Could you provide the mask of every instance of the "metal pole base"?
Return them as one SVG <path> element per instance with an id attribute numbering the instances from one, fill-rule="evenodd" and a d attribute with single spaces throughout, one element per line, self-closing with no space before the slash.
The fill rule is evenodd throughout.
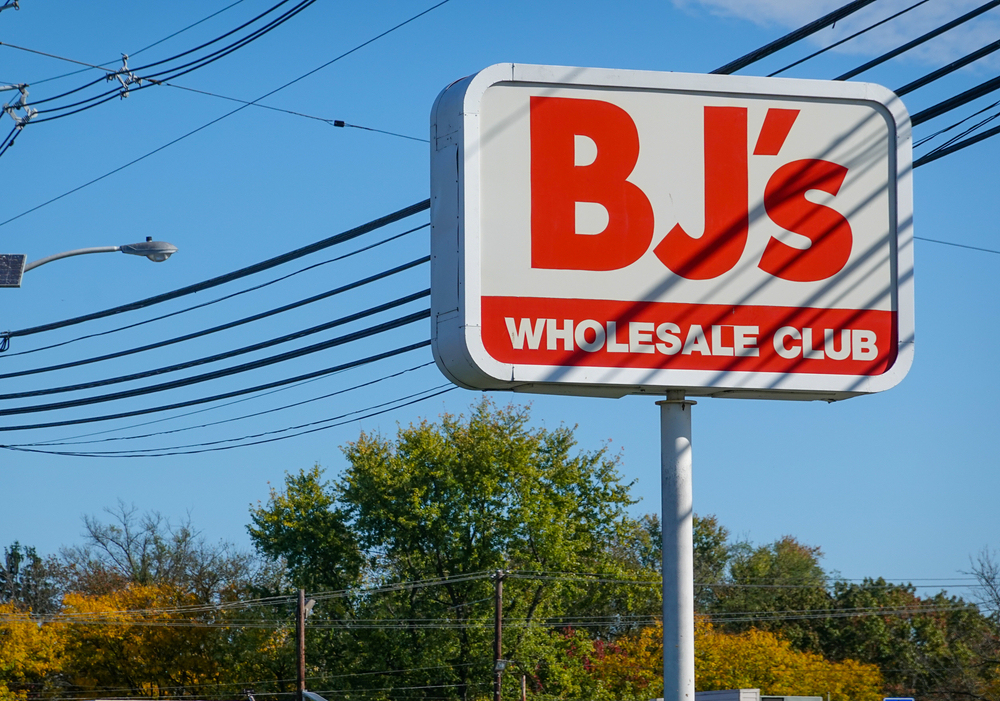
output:
<path id="1" fill-rule="evenodd" d="M 694 664 L 693 508 L 692 491 L 691 408 L 697 402 L 685 400 L 683 391 L 670 390 L 665 401 L 656 402 L 660 408 L 661 446 L 663 618 L 663 645 L 664 701 L 695 701 Z"/>

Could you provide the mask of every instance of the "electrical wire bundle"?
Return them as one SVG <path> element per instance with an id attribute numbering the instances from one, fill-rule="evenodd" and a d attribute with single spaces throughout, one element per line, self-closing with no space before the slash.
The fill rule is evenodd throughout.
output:
<path id="1" fill-rule="evenodd" d="M 427 140 L 394 132 L 301 113 L 259 103 L 264 99 L 391 33 L 450 1 L 443 0 L 367 41 L 341 54 L 317 68 L 252 101 L 243 100 L 177 84 L 171 81 L 205 67 L 251 44 L 298 15 L 317 0 L 302 0 L 280 12 L 292 0 L 282 0 L 249 20 L 213 39 L 174 55 L 140 66 L 128 66 L 129 54 L 122 54 L 121 67 L 110 63 L 96 65 L 0 41 L 1 46 L 85 66 L 86 68 L 31 82 L 38 85 L 73 76 L 90 69 L 101 71 L 104 75 L 67 91 L 32 101 L 28 107 L 26 91 L 22 91 L 24 106 L 17 106 L 25 115 L 10 114 L 17 119 L 16 125 L 0 144 L 0 157 L 8 150 L 25 127 L 52 121 L 84 112 L 116 99 L 129 97 L 133 92 L 158 86 L 166 86 L 239 103 L 241 107 L 211 122 L 208 126 L 250 106 L 281 112 L 327 123 L 331 126 L 355 128 L 421 142 Z M 133 53 L 134 57 L 228 10 L 245 0 L 237 1 Z M 117 85 L 108 91 L 99 87 L 112 81 Z M 213 49 L 215 45 L 226 41 L 230 42 Z M 17 87 L 28 88 L 25 83 Z M 83 98 L 80 93 L 91 94 Z"/>
<path id="2" fill-rule="evenodd" d="M 924 107 L 914 110 L 909 97 L 924 88 L 934 85 L 965 68 L 994 55 L 1000 48 L 1000 39 L 977 48 L 892 90 L 898 97 L 907 96 L 911 107 L 911 124 L 914 128 L 914 148 L 917 153 L 912 166 L 918 168 L 978 144 L 1000 133 L 1000 125 L 995 123 L 1000 116 L 1000 100 L 995 99 L 1000 88 L 1000 76 L 995 76 Z M 969 11 L 887 51 L 868 61 L 836 76 L 832 80 L 850 80 L 860 76 L 957 29 L 965 27 L 1000 7 L 1000 0 L 987 0 Z M 871 4 L 871 0 L 857 0 L 790 34 L 713 72 L 732 73 L 790 46 L 805 37 Z M 777 76 L 889 23 L 925 5 L 929 0 L 919 0 L 881 20 L 871 23 L 843 38 L 769 73 L 768 76 Z M 914 239 L 999 255 L 1000 250 L 918 236 Z M 944 126 L 937 126 L 929 133 L 924 132 L 925 125 L 937 125 L 938 119 L 966 108 L 967 114 Z M 919 94 L 913 102 L 920 105 Z"/>
<path id="3" fill-rule="evenodd" d="M 303 0 L 288 6 L 293 0 L 281 0 L 274 5 L 233 29 L 207 42 L 168 57 L 142 65 L 129 67 L 127 55 L 123 54 L 122 67 L 108 68 L 104 76 L 89 81 L 77 87 L 52 96 L 34 100 L 31 105 L 38 111 L 32 122 L 39 123 L 56 120 L 91 109 L 112 100 L 128 96 L 132 93 L 172 80 L 212 64 L 263 37 L 312 5 L 317 0 Z M 106 84 L 114 80 L 115 86 L 110 89 L 102 89 Z M 90 88 L 97 88 L 96 94 L 85 97 L 80 93 L 96 92 Z M 103 67 L 90 66 L 99 70 Z"/>
<path id="4" fill-rule="evenodd" d="M 97 178 L 0 222 L 3 226 L 125 169 L 250 106 L 276 110 L 342 127 L 353 127 L 419 141 L 426 140 L 397 133 L 304 114 L 300 112 L 261 105 L 261 101 L 445 4 L 448 0 L 444 0 L 399 24 L 253 101 L 240 100 L 205 91 L 196 92 L 240 103 L 239 107 Z M 952 124 L 916 140 L 918 148 L 938 137 L 948 134 L 976 117 L 982 118 L 915 159 L 914 168 L 981 142 L 1000 133 L 1000 124 L 986 129 L 1000 114 L 1000 102 L 995 102 Z M 871 5 L 876 0 L 855 0 L 840 8 L 712 72 L 718 74 L 732 74 L 787 49 Z M 851 79 L 888 62 L 976 19 L 1000 5 L 1000 0 L 989 0 L 974 9 L 834 78 L 838 80 Z M 263 27 L 210 53 L 173 68 L 175 75 L 166 69 L 149 75 L 160 84 L 208 64 L 235 51 L 270 31 L 305 8 L 303 1 L 267 23 Z M 1000 90 L 1000 75 L 913 114 L 913 125 L 918 126 Z M 896 89 L 897 95 L 903 96 L 934 83 L 973 63 L 991 55 L 1000 48 L 1000 41 L 995 41 Z M 913 4 L 846 37 L 768 74 L 772 76 L 779 75 L 896 19 L 924 5 L 928 0 L 919 0 Z M 84 101 L 39 110 L 38 121 L 57 118 L 56 113 L 68 115 L 64 110 L 80 111 L 100 104 L 115 96 L 109 91 Z M 216 43 L 280 8 L 280 3 L 236 29 L 200 46 L 132 71 L 158 67 Z M 73 90 L 32 104 L 37 105 L 60 99 L 99 82 L 98 80 Z M 15 128 L 0 146 L 0 156 L 21 130 Z M 230 5 L 210 16 L 229 9 Z"/>
<path id="5" fill-rule="evenodd" d="M 453 388 L 436 375 L 432 386 L 417 392 L 396 393 L 383 402 L 361 403 L 332 416 L 233 438 L 155 448 L 102 449 L 106 445 L 186 432 L 258 417 L 351 393 L 370 395 L 373 387 L 429 367 L 427 256 L 423 255 L 296 300 L 181 335 L 66 362 L 6 371 L 7 361 L 95 338 L 102 338 L 228 302 L 243 303 L 237 298 L 312 272 L 320 280 L 336 279 L 360 266 L 359 256 L 380 263 L 404 251 L 399 246 L 409 236 L 427 230 L 428 224 L 416 223 L 330 258 L 234 292 L 136 322 L 20 351 L 20 340 L 151 308 L 256 275 L 330 249 L 340 251 L 355 241 L 426 211 L 430 202 L 424 201 L 343 233 L 216 278 L 122 306 L 43 325 L 5 332 L 14 347 L 0 358 L 0 381 L 31 380 L 56 372 L 94 366 L 117 369 L 120 361 L 167 348 L 186 347 L 201 339 L 238 328 L 242 339 L 250 326 L 326 302 L 341 312 L 332 318 L 252 343 L 170 364 L 73 383 L 0 393 L 0 435 L 101 423 L 172 412 L 171 420 L 219 408 L 334 376 L 353 377 L 349 372 L 398 358 L 408 358 L 406 367 L 339 384 L 335 390 L 273 407 L 185 427 L 108 437 L 103 430 L 64 440 L 4 444 L 6 449 L 94 457 L 139 457 L 210 452 L 279 441 L 375 416 L 437 396 Z M 243 379 L 244 374 L 315 357 L 329 358 L 318 367 L 264 380 Z M 106 409 L 128 400 L 191 387 L 198 389 L 198 395 L 174 401 L 153 400 L 137 408 Z M 341 300 L 353 292 L 389 300 L 358 309 Z M 321 334 L 330 336 L 286 351 L 261 354 Z M 238 376 L 236 387 L 211 391 L 202 386 Z M 85 408 L 70 418 L 48 419 L 55 412 Z M 163 418 L 124 427 L 129 430 L 161 422 Z M 141 383 L 126 390 L 113 386 Z M 338 268 L 332 275 L 326 266 Z"/>
<path id="6" fill-rule="evenodd" d="M 983 117 L 963 131 L 918 157 L 913 163 L 916 168 L 973 145 L 1000 132 L 1000 128 L 982 129 L 1000 116 L 1000 101 L 995 101 L 957 122 L 915 140 L 914 145 L 917 149 L 977 117 Z M 970 11 L 833 78 L 838 81 L 853 79 L 977 19 L 1000 6 L 1000 0 L 988 0 Z M 718 69 L 712 73 L 730 74 L 775 53 L 871 4 L 873 0 L 860 0 L 847 5 L 761 49 Z M 1000 90 L 1000 76 L 990 79 L 911 114 L 912 126 L 917 127 Z M 990 56 L 1000 49 L 1000 41 L 993 41 L 916 79 L 894 89 L 896 96 L 903 97 L 943 79 L 961 69 Z M 887 17 L 870 24 L 844 38 L 768 74 L 777 76 L 890 22 L 926 4 L 929 0 L 920 0 Z"/>
<path id="7" fill-rule="evenodd" d="M 268 443 L 325 430 L 344 423 L 389 412 L 449 391 L 452 386 L 440 382 L 420 392 L 396 395 L 386 401 L 363 404 L 321 419 L 209 441 L 161 443 L 153 448 L 127 448 L 124 442 L 151 439 L 261 416 L 371 387 L 428 366 L 426 283 L 403 294 L 387 291 L 374 305 L 346 310 L 330 319 L 259 341 L 139 371 L 103 374 L 97 379 L 0 392 L 0 435 L 126 420 L 172 412 L 179 418 L 346 372 L 414 352 L 420 363 L 310 398 L 229 418 L 169 430 L 144 430 L 124 436 L 108 436 L 99 431 L 62 439 L 8 442 L 0 447 L 12 450 L 90 457 L 151 457 L 219 451 Z M 195 331 L 69 361 L 8 371 L 0 364 L 0 380 L 6 381 L 76 368 L 97 366 L 166 348 L 185 347 L 205 337 L 243 327 L 389 280 L 426 267 L 428 256 L 422 255 L 379 270 L 372 274 L 265 311 L 238 316 Z M 355 239 L 426 210 L 430 206 L 426 200 L 342 234 L 231 273 L 166 294 L 100 312 L 3 334 L 5 343 L 146 308 L 229 283 Z M 315 0 L 283 0 L 235 29 L 211 41 L 165 59 L 128 70 L 147 81 L 132 89 L 141 89 L 177 77 L 214 62 L 265 35 L 308 7 Z M 914 168 L 973 145 L 999 132 L 997 126 L 986 128 L 1000 113 L 995 102 L 952 124 L 916 140 L 918 147 L 946 134 L 948 138 L 917 159 Z M 856 0 L 713 72 L 731 74 L 779 53 L 871 4 L 875 0 Z M 263 381 L 250 381 L 245 373 L 295 362 L 332 350 L 364 347 L 365 342 L 406 328 L 422 331 L 391 348 L 365 354 L 348 352 L 336 362 Z M 133 328 L 214 305 L 302 273 L 318 265 L 331 264 L 427 227 L 425 223 L 348 254 L 220 298 L 109 331 L 102 331 L 24 351 L 7 352 L 3 360 Z M 1000 5 L 1000 0 L 990 0 L 971 11 L 836 77 L 840 80 L 853 78 L 965 24 Z M 1000 90 L 999 76 L 912 113 L 912 122 L 917 128 Z M 39 102 L 38 122 L 87 110 L 115 97 L 108 91 L 56 107 L 51 104 L 99 84 L 104 78 Z M 993 42 L 896 89 L 899 95 L 915 92 L 998 50 L 1000 42 Z M 778 75 L 926 4 L 921 0 L 771 74 Z M 177 139 L 126 165 L 3 222 L 1 226 L 117 172 L 181 140 Z M 197 387 L 197 394 L 173 401 L 152 400 L 154 394 Z M 331 331 L 336 335 L 279 353 L 278 347 Z M 233 387 L 202 391 L 210 383 L 223 383 L 230 378 L 240 378 Z M 348 54 L 343 54 L 264 96 L 271 95 Z M 158 422 L 159 418 L 125 427 L 133 431 Z M 362 47 L 415 19 L 418 15 L 368 41 Z M 77 411 L 73 416 L 50 418 L 52 412 Z M 220 119 L 260 101 L 246 102 Z M 125 390 L 115 386 L 142 383 Z M 181 138 L 215 123 L 217 119 Z M 114 408 L 130 401 L 128 408 Z"/>
<path id="8" fill-rule="evenodd" d="M 162 627 L 174 628 L 195 627 L 286 629 L 294 625 L 286 610 L 297 601 L 297 594 L 250 599 L 140 609 L 32 614 L 16 613 L 0 614 L 0 623 L 27 619 L 39 625 L 49 623 L 76 625 Z M 705 616 L 709 621 L 722 623 L 783 620 L 787 621 L 881 616 L 902 617 L 968 610 L 969 603 L 914 602 L 908 605 L 878 605 L 855 607 L 733 611 Z M 458 629 L 491 628 L 494 622 L 457 614 L 438 617 L 325 618 L 317 615 L 309 619 L 309 629 Z M 493 572 L 473 572 L 456 575 L 338 590 L 309 592 L 308 596 L 318 602 L 357 597 L 363 598 L 492 579 Z M 504 626 L 510 628 L 537 626 L 556 629 L 619 626 L 656 625 L 658 616 L 616 613 L 607 615 L 566 615 L 543 618 L 504 617 Z M 531 582 L 572 583 L 588 589 L 610 584 L 659 589 L 663 581 L 614 579 L 595 573 L 579 573 L 512 570 L 504 572 L 504 578 Z M 772 586 L 818 589 L 819 585 L 779 585 L 724 583 L 695 583 L 722 589 L 750 589 Z M 934 583 L 919 586 L 934 588 L 957 583 L 969 586 L 979 580 L 968 578 L 935 578 Z M 869 580 L 861 580 L 860 586 L 865 590 L 915 587 L 911 584 L 877 584 Z M 495 600 L 489 597 L 466 604 L 481 604 Z M 250 617 L 247 611 L 262 611 L 264 616 Z M 243 619 L 233 616 L 243 611 Z"/>

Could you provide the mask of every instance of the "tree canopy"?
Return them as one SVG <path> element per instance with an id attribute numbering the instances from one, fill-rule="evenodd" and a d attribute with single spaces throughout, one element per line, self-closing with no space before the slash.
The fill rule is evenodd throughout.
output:
<path id="1" fill-rule="evenodd" d="M 284 492 L 273 491 L 268 503 L 252 510 L 251 538 L 262 553 L 287 559 L 291 571 L 337 573 L 328 583 L 342 589 L 353 573 L 355 586 L 438 580 L 446 583 L 369 597 L 360 593 L 332 611 L 335 616 L 400 622 L 396 626 L 353 630 L 348 634 L 328 634 L 319 645 L 344 652 L 353 667 L 403 669 L 450 666 L 455 672 L 446 679 L 461 699 L 478 696 L 473 679 L 489 678 L 493 584 L 487 577 L 498 570 L 521 572 L 592 572 L 619 575 L 629 569 L 610 545 L 624 540 L 634 527 L 625 510 L 633 502 L 617 471 L 617 458 L 604 450 L 576 452 L 572 429 L 531 429 L 527 409 L 515 406 L 499 408 L 484 400 L 466 417 L 444 415 L 439 423 L 424 422 L 399 429 L 394 439 L 365 433 L 344 449 L 348 465 L 339 481 L 325 482 L 318 468 L 287 476 Z M 575 583 L 510 578 L 505 582 L 504 615 L 516 622 L 505 644 L 505 656 L 544 660 L 553 638 L 545 621 L 576 606 L 593 607 L 592 593 Z M 413 676 L 414 686 L 428 675 Z M 316 579 L 301 573 L 298 581 Z M 327 565 L 332 560 L 352 566 Z"/>

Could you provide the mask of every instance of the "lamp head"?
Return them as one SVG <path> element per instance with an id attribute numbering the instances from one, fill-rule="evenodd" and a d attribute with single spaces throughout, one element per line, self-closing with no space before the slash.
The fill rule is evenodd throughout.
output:
<path id="1" fill-rule="evenodd" d="M 120 250 L 126 254 L 143 256 L 154 262 L 164 262 L 179 249 L 172 244 L 160 241 L 153 241 L 151 237 L 146 237 L 146 241 L 133 244 L 128 244 L 120 246 Z"/>

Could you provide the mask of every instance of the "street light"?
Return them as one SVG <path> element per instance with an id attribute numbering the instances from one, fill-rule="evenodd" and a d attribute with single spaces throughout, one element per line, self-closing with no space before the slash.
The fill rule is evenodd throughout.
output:
<path id="1" fill-rule="evenodd" d="M 178 250 L 176 246 L 165 242 L 153 241 L 151 237 L 146 237 L 146 241 L 138 243 L 115 246 L 96 247 L 77 249 L 52 255 L 26 264 L 23 268 L 25 272 L 52 261 L 73 256 L 95 253 L 116 252 L 120 251 L 127 254 L 143 256 L 154 262 L 164 262 L 174 253 Z"/>
<path id="2" fill-rule="evenodd" d="M 45 257 L 26 264 L 26 258 L 25 254 L 0 254 L 0 287 L 20 287 L 23 273 L 55 260 L 86 254 L 99 253 L 120 252 L 132 255 L 142 256 L 154 262 L 164 262 L 179 249 L 175 246 L 167 242 L 153 241 L 151 237 L 147 237 L 144 242 L 114 246 L 93 247 L 72 250 Z"/>

